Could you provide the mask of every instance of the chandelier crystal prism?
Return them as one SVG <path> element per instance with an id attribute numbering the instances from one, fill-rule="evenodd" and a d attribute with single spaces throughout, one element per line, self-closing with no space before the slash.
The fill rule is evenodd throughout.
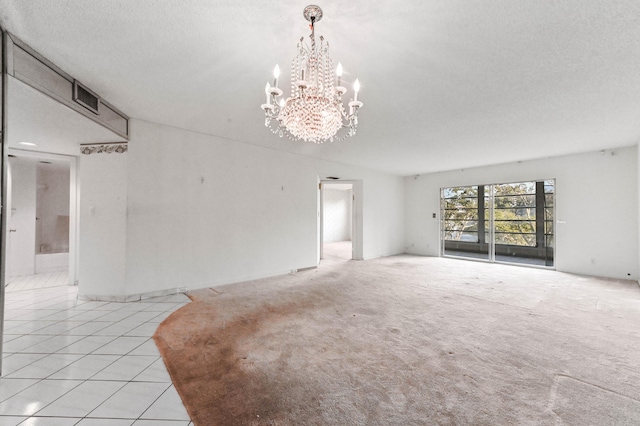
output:
<path id="1" fill-rule="evenodd" d="M 356 134 L 358 122 L 357 112 L 364 104 L 357 99 L 361 83 L 356 79 L 353 86 L 355 95 L 348 103 L 348 112 L 343 103 L 342 97 L 348 90 L 342 86 L 342 66 L 339 62 L 336 68 L 328 52 L 329 45 L 321 35 L 319 44 L 315 39 L 315 25 L 323 16 L 322 8 L 310 4 L 304 10 L 303 14 L 306 20 L 310 22 L 310 46 L 301 38 L 297 46 L 297 54 L 291 64 L 291 95 L 286 100 L 282 97 L 283 91 L 278 87 L 280 72 L 278 64 L 274 70 L 274 83 L 265 86 L 266 103 L 261 105 L 265 115 L 265 126 L 281 137 L 286 136 L 293 140 L 303 140 L 308 142 L 321 143 L 328 141 L 343 140 Z"/>

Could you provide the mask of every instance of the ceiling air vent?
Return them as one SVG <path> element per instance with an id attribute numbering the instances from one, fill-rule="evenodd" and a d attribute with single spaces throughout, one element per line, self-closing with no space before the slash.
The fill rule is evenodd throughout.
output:
<path id="1" fill-rule="evenodd" d="M 95 114 L 99 116 L 99 97 L 88 89 L 80 84 L 77 80 L 74 80 L 73 91 L 73 100 Z"/>

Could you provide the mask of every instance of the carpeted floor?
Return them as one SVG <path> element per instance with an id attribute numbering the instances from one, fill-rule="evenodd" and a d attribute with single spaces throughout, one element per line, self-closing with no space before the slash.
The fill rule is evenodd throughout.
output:
<path id="1" fill-rule="evenodd" d="M 640 288 L 634 282 L 596 279 L 542 270 L 438 258 L 396 256 L 369 261 L 326 261 L 317 270 L 192 292 L 192 303 L 175 312 L 159 328 L 154 337 L 176 386 L 195 425 L 513 425 L 517 424 L 640 425 Z"/>

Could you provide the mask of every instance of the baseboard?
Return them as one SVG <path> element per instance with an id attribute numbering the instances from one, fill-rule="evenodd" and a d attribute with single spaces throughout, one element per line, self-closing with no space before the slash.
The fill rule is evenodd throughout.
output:
<path id="1" fill-rule="evenodd" d="M 182 293 L 175 288 L 162 290 L 128 295 L 103 295 L 81 294 L 77 295 L 79 300 L 93 301 L 116 302 L 122 303 L 139 301 L 159 297 Z"/>
<path id="2" fill-rule="evenodd" d="M 405 253 L 391 253 L 389 254 L 383 254 L 371 256 L 364 257 L 361 259 L 353 259 L 356 260 L 363 260 L 365 261 L 377 259 L 387 257 L 395 256 L 400 255 Z"/>
<path id="3" fill-rule="evenodd" d="M 135 302 L 158 297 L 184 293 L 189 291 L 226 285 L 242 282 L 287 275 L 292 273 L 315 269 L 317 269 L 317 265 L 282 271 L 277 271 L 266 274 L 239 277 L 230 279 L 214 281 L 203 283 L 194 284 L 187 286 L 184 285 L 167 289 L 128 295 L 108 295 L 86 294 L 78 294 L 78 300 L 94 301 L 115 302 L 123 303 L 130 302 Z"/>
<path id="4" fill-rule="evenodd" d="M 251 275 L 240 277 L 209 282 L 205 283 L 197 284 L 193 287 L 189 287 L 190 290 L 200 289 L 204 288 L 217 287 L 226 285 L 255 280 L 287 275 L 293 273 L 317 268 L 317 265 L 313 265 L 315 266 L 301 267 L 296 269 L 273 271 L 269 273 L 265 274 L 255 275 Z"/>

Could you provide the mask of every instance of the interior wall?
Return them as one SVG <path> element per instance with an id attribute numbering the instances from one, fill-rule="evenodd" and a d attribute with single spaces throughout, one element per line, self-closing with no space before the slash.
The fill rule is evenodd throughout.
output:
<path id="1" fill-rule="evenodd" d="M 7 228 L 16 229 L 8 234 L 9 242 L 7 257 L 8 276 L 18 276 L 35 274 L 35 245 L 36 223 L 36 163 L 31 160 L 26 160 L 12 156 L 9 160 L 10 165 L 11 203 L 11 210 Z"/>
<path id="2" fill-rule="evenodd" d="M 627 147 L 617 149 L 507 164 L 415 176 L 405 177 L 406 205 L 406 252 L 420 255 L 439 256 L 440 187 L 513 182 L 556 178 L 556 269 L 560 271 L 597 276 L 637 280 L 639 264 L 638 238 L 629 238 L 638 234 L 638 147 Z"/>
<path id="3" fill-rule="evenodd" d="M 126 241 L 127 189 L 127 153 L 100 154 L 84 155 L 78 161 L 78 175 L 80 192 L 78 257 L 79 261 L 78 282 L 79 296 L 85 298 L 105 298 L 112 297 L 116 300 L 121 300 L 125 293 Z"/>
<path id="4" fill-rule="evenodd" d="M 317 265 L 318 177 L 333 175 L 346 179 L 363 180 L 363 257 L 368 258 L 401 253 L 404 246 L 404 189 L 403 178 L 287 153 L 138 120 L 132 120 L 127 175 L 128 205 L 126 253 L 127 263 L 126 272 L 127 294 L 140 294 L 183 287 L 198 288 L 279 274 Z"/>
<path id="5" fill-rule="evenodd" d="M 323 191 L 323 221 L 323 242 L 326 243 L 347 241 L 351 241 L 351 230 L 352 218 L 351 199 L 353 194 L 351 190 L 343 190 L 331 189 L 329 185 L 325 184 Z"/>

